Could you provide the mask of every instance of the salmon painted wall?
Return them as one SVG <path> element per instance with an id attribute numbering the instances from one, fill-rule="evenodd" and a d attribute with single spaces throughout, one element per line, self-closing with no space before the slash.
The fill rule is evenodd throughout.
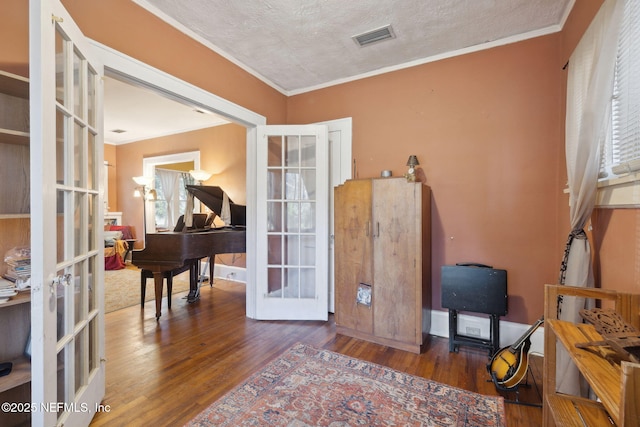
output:
<path id="1" fill-rule="evenodd" d="M 567 74 L 562 68 L 603 0 L 582 0 L 576 3 L 561 33 L 420 66 L 288 98 L 127 0 L 62 0 L 87 36 L 111 47 L 267 117 L 268 123 L 303 123 L 353 116 L 354 155 L 360 177 L 379 175 L 381 169 L 392 169 L 395 175 L 403 174 L 408 154 L 417 154 L 433 195 L 433 295 L 436 307 L 440 299 L 440 265 L 463 261 L 484 262 L 509 271 L 510 320 L 530 323 L 542 313 L 542 285 L 555 282 L 568 227 L 568 197 L 562 193 L 566 180 L 564 161 L 564 110 Z M 596 254 L 596 276 L 605 288 L 639 291 L 640 272 L 640 216 L 637 209 L 599 210 L 594 213 L 592 238 Z M 1 2 L 0 11 L 6 19 L 0 28 L 1 42 L 0 68 L 20 74 L 27 75 L 27 2 Z M 131 176 L 141 173 L 141 151 L 127 168 L 121 165 L 131 160 L 118 148 L 117 210 L 128 210 L 123 194 L 132 192 Z M 154 144 L 152 153 L 159 154 Z"/>
<path id="2" fill-rule="evenodd" d="M 150 139 L 133 143 L 115 146 L 116 152 L 116 185 L 118 189 L 116 203 L 118 210 L 123 212 L 123 223 L 136 226 L 136 230 L 142 230 L 142 220 L 143 214 L 140 199 L 133 197 L 135 183 L 131 178 L 143 174 L 142 164 L 144 158 L 194 151 L 200 151 L 200 167 L 214 174 L 205 184 L 221 186 L 233 201 L 240 204 L 246 204 L 246 131 L 244 127 L 234 124 L 229 124 L 190 132 Z"/>
<path id="3" fill-rule="evenodd" d="M 23 76 L 28 78 L 29 72 L 28 64 L 29 62 L 28 39 L 28 1 L 14 2 L 5 1 L 0 3 L 0 16 L 2 16 L 3 21 L 0 27 L 0 70 Z"/>
<path id="4" fill-rule="evenodd" d="M 560 37 L 556 34 L 398 71 L 292 97 L 289 101 L 288 123 L 314 122 L 348 116 L 353 117 L 353 153 L 359 177 L 378 177 L 382 169 L 391 169 L 394 175 L 404 174 L 408 155 L 417 155 L 427 183 L 432 190 L 432 292 L 434 307 L 439 308 L 441 291 L 440 267 L 460 262 L 477 262 L 508 270 L 509 320 L 529 323 L 541 316 L 543 304 L 543 284 L 556 281 L 561 254 L 558 242 L 559 207 L 564 183 L 560 179 L 561 164 L 559 155 L 563 142 L 561 107 L 562 66 L 558 59 Z"/>
<path id="5" fill-rule="evenodd" d="M 359 177 L 378 176 L 381 169 L 393 169 L 394 175 L 403 174 L 408 154 L 418 154 L 426 179 L 433 191 L 433 302 L 438 308 L 440 299 L 440 266 L 462 261 L 479 261 L 509 270 L 509 320 L 531 323 L 543 312 L 543 283 L 557 283 L 558 269 L 569 228 L 568 196 L 561 192 L 567 181 L 564 148 L 564 126 L 567 72 L 562 70 L 582 35 L 602 4 L 602 0 L 586 0 L 576 3 L 561 33 L 413 68 L 292 97 L 288 103 L 288 123 L 303 123 L 352 116 L 354 129 L 354 153 Z M 640 293 L 640 216 L 638 209 L 596 209 L 592 219 L 591 243 L 594 249 L 594 268 L 599 287 Z"/>
<path id="6" fill-rule="evenodd" d="M 602 288 L 634 293 L 640 293 L 640 209 L 596 209 L 592 217 L 592 223 L 593 229 L 591 239 L 595 254 L 594 259 L 594 273 L 597 282 Z"/>

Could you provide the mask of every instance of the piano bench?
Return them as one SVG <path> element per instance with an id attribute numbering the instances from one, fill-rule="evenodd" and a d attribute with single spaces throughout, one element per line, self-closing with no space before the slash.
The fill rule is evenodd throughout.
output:
<path id="1" fill-rule="evenodd" d="M 163 276 L 163 280 L 166 279 L 167 281 L 167 296 L 168 308 L 171 308 L 172 280 L 174 276 L 182 273 L 191 269 L 193 265 L 192 263 L 188 263 L 180 267 L 172 270 L 162 272 Z M 146 289 L 146 283 L 148 278 L 153 278 L 153 272 L 149 270 L 141 269 L 141 306 L 143 307 L 145 303 Z"/>

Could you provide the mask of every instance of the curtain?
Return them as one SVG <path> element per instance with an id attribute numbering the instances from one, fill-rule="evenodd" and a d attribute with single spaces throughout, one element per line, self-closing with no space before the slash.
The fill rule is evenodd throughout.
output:
<path id="1" fill-rule="evenodd" d="M 601 162 L 601 142 L 610 135 L 611 103 L 619 27 L 625 0 L 606 0 L 570 57 L 567 89 L 566 136 L 566 151 L 571 227 L 561 268 L 559 280 L 561 284 L 583 287 L 594 287 L 591 260 L 591 247 L 584 228 L 592 213 L 596 198 L 598 176 Z M 575 395 L 581 395 L 578 371 L 570 360 L 568 354 L 559 348 L 557 364 L 557 388 L 559 392 Z M 585 299 L 565 297 L 559 304 L 559 319 L 580 323 L 579 309 L 585 308 Z"/>
<path id="2" fill-rule="evenodd" d="M 166 218 L 167 224 L 164 225 L 167 227 L 172 227 L 175 223 L 177 219 L 176 213 L 178 212 L 179 204 L 179 182 L 180 172 L 156 168 L 156 174 L 166 202 L 167 210 L 167 214 Z"/>

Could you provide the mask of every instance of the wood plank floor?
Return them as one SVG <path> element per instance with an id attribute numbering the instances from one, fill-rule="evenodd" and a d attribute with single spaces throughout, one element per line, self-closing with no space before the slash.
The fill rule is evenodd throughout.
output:
<path id="1" fill-rule="evenodd" d="M 245 286 L 231 282 L 217 281 L 213 288 L 203 287 L 200 302 L 188 305 L 180 293 L 173 296 L 172 310 L 167 310 L 164 299 L 162 317 L 156 323 L 153 301 L 147 303 L 142 311 L 139 305 L 106 314 L 106 395 L 102 403 L 110 410 L 96 414 L 91 426 L 169 426 L 182 425 L 294 343 L 301 342 L 380 364 L 457 387 L 488 395 L 498 395 L 486 372 L 487 352 L 462 346 L 459 353 L 448 353 L 448 339 L 430 337 L 426 350 L 418 355 L 335 334 L 333 315 L 328 322 L 255 321 L 245 317 Z M 506 403 L 507 426 L 539 426 L 543 416 L 539 407 Z M 521 402 L 540 403 L 542 358 L 532 358 L 529 383 L 538 385 L 523 390 L 519 397 Z M 514 393 L 503 394 L 508 401 L 515 399 Z"/>

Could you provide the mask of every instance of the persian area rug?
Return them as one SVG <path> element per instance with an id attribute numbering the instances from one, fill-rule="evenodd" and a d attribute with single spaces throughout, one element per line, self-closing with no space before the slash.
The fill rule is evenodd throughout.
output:
<path id="1" fill-rule="evenodd" d="M 317 349 L 303 344 L 297 344 L 221 398 L 185 426 L 425 426 L 488 427 L 505 425 L 504 398 L 476 394 L 330 351 Z"/>
<path id="2" fill-rule="evenodd" d="M 107 313 L 135 305 L 140 305 L 141 280 L 139 268 L 128 266 L 120 270 L 106 270 L 104 273 L 105 295 L 105 313 Z M 175 298 L 178 293 L 185 291 L 189 289 L 189 271 L 173 277 L 172 296 Z M 155 300 L 154 279 L 148 279 L 146 288 L 145 301 Z M 163 288 L 163 308 L 166 304 L 167 291 L 165 279 L 165 284 Z"/>

